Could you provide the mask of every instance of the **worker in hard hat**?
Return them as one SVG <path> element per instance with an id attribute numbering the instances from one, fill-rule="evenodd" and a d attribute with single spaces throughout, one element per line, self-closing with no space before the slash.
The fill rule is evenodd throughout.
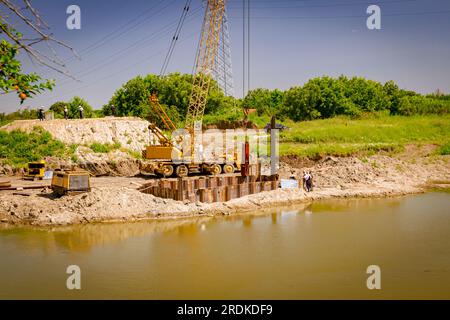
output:
<path id="1" fill-rule="evenodd" d="M 80 104 L 78 108 L 79 112 L 79 118 L 82 119 L 84 118 L 84 109 Z"/>

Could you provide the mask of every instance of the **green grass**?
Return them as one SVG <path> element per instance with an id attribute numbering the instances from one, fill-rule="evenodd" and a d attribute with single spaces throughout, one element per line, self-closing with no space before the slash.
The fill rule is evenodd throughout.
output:
<path id="1" fill-rule="evenodd" d="M 295 155 L 301 157 L 307 157 L 313 159 L 317 159 L 327 155 L 343 157 L 354 155 L 371 155 L 381 151 L 392 153 L 398 152 L 403 150 L 404 146 L 400 144 L 389 144 L 385 143 L 375 144 L 371 143 L 367 144 L 361 144 L 323 143 L 300 144 L 298 143 L 280 143 L 280 155 Z"/>
<path id="2" fill-rule="evenodd" d="M 142 152 L 140 152 L 132 150 L 125 148 L 123 148 L 119 149 L 123 152 L 124 152 L 131 156 L 132 158 L 140 160 L 141 158 L 142 160 Z"/>
<path id="3" fill-rule="evenodd" d="M 440 148 L 438 150 L 438 154 L 443 155 L 450 155 L 450 141 L 440 146 Z"/>
<path id="4" fill-rule="evenodd" d="M 79 145 L 77 144 L 72 144 L 68 146 L 70 157 L 73 162 L 77 163 L 79 160 L 78 156 L 75 153 Z"/>
<path id="5" fill-rule="evenodd" d="M 296 123 L 292 122 L 284 123 L 292 129 L 281 133 L 280 140 L 280 155 L 294 155 L 313 158 L 327 155 L 346 156 L 357 154 L 371 154 L 381 151 L 394 153 L 402 150 L 406 144 L 436 144 L 442 146 L 439 154 L 450 154 L 450 144 L 443 144 L 450 139 L 450 116 L 414 116 L 410 117 L 392 116 L 380 116 L 361 119 L 352 119 L 344 117 Z"/>
<path id="6" fill-rule="evenodd" d="M 259 128 L 264 128 L 268 122 L 269 124 L 272 118 L 266 115 L 260 116 L 259 116 L 255 113 L 253 113 L 248 116 L 248 120 L 254 123 Z M 277 122 L 281 122 L 279 121 L 277 120 Z"/>
<path id="7" fill-rule="evenodd" d="M 107 143 L 103 144 L 95 142 L 88 146 L 93 152 L 98 153 L 109 153 L 109 152 L 117 150 L 121 148 L 121 144 L 117 142 L 113 143 L 114 144 Z"/>
<path id="8" fill-rule="evenodd" d="M 0 127 L 7 125 L 7 124 L 12 122 L 12 120 L 0 120 Z"/>
<path id="9" fill-rule="evenodd" d="M 12 165 L 15 167 L 25 167 L 28 162 L 41 160 L 45 157 L 54 156 L 64 158 L 70 155 L 71 151 L 60 141 L 53 138 L 51 134 L 39 127 L 35 127 L 31 133 L 26 133 L 22 131 L 16 130 L 10 132 L 0 131 L 0 161 L 3 163 Z"/>

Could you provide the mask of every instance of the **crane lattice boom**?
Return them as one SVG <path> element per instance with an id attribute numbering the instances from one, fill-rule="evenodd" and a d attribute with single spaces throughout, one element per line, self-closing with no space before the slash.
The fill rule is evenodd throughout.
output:
<path id="1" fill-rule="evenodd" d="M 189 103 L 185 126 L 188 130 L 192 131 L 195 126 L 201 126 L 204 111 L 206 106 L 207 98 L 213 71 L 215 66 L 217 52 L 220 38 L 223 19 L 225 11 L 226 0 L 208 0 L 205 13 L 195 70 L 193 83 L 193 87 Z"/>

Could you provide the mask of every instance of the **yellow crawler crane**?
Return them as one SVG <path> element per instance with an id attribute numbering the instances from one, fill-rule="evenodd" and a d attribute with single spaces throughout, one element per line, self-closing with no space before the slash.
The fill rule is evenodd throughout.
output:
<path id="1" fill-rule="evenodd" d="M 191 94 L 186 118 L 185 127 L 191 136 L 191 160 L 195 159 L 195 154 L 197 151 L 194 144 L 196 131 L 201 130 L 204 111 L 206 106 L 208 93 L 210 86 L 212 73 L 215 66 L 216 59 L 225 10 L 226 0 L 208 0 L 207 2 L 195 68 L 195 72 L 193 80 L 193 86 Z M 239 166 L 234 159 L 227 159 L 224 164 L 214 163 L 197 163 L 188 160 L 188 164 L 180 163 L 175 163 L 173 159 L 181 159 L 182 155 L 182 151 L 174 145 L 170 139 L 166 137 L 162 130 L 152 123 L 148 128 L 159 139 L 159 145 L 153 145 L 147 146 L 143 153 L 145 159 L 154 160 L 153 172 L 166 177 L 174 174 L 180 177 L 186 176 L 190 173 L 197 173 L 208 172 L 213 174 L 228 173 L 233 173 Z M 176 128 L 158 101 L 156 94 L 152 94 L 150 98 L 150 102 L 155 112 L 161 119 L 166 129 L 173 132 Z"/>

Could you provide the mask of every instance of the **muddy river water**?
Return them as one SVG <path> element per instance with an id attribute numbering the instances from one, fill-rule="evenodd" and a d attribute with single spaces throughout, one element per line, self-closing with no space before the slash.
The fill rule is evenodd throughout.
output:
<path id="1" fill-rule="evenodd" d="M 396 198 L 348 200 L 330 200 L 288 208 L 274 208 L 270 213 L 166 221 L 104 224 L 51 228 L 0 228 L 0 298 L 54 298 L 213 299 L 270 299 L 361 298 L 365 299 L 420 298 L 450 299 L 450 194 L 437 192 Z M 66 286 L 67 275 L 66 270 L 69 265 L 78 265 L 81 271 L 81 290 L 68 290 Z M 366 283 L 369 276 L 366 272 L 369 265 L 379 265 L 381 273 L 381 290 L 369 290 Z"/>

